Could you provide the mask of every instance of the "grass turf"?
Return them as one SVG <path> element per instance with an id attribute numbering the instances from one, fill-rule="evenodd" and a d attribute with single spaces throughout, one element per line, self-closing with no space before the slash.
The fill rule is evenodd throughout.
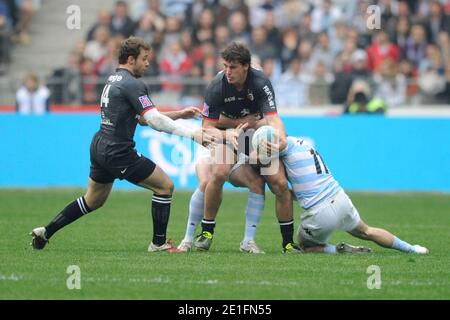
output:
<path id="1" fill-rule="evenodd" d="M 281 238 L 274 212 L 274 198 L 270 193 L 267 197 L 265 212 L 257 232 L 257 244 L 266 251 L 266 255 L 250 255 L 239 252 L 239 245 L 244 233 L 244 210 L 248 193 L 226 193 L 218 216 L 215 237 L 209 253 L 193 252 L 188 254 L 148 253 L 147 248 L 152 232 L 150 212 L 151 192 L 113 192 L 104 207 L 58 232 L 43 251 L 33 251 L 29 245 L 30 239 L 28 234 L 32 228 L 44 225 L 66 204 L 82 194 L 82 189 L 19 190 L 2 189 L 0 193 L 0 299 L 244 299 L 450 299 L 450 228 L 449 223 L 450 196 L 443 194 L 388 194 L 350 193 L 352 200 L 365 221 L 370 225 L 384 227 L 406 241 L 427 246 L 432 252 L 427 256 L 405 254 L 354 238 L 342 232 L 336 232 L 330 240 L 332 244 L 340 241 L 371 246 L 375 253 L 363 255 L 328 255 L 324 254 L 292 255 L 281 255 Z M 173 199 L 168 235 L 177 244 L 182 239 L 187 219 L 187 211 L 190 193 L 177 191 Z M 81 273 L 81 290 L 69 290 L 65 284 L 69 276 L 66 269 L 71 265 L 79 266 Z M 370 265 L 379 266 L 381 271 L 381 288 L 371 290 L 366 286 L 371 273 L 366 272 Z M 295 204 L 295 226 L 299 224 L 299 209 Z"/>

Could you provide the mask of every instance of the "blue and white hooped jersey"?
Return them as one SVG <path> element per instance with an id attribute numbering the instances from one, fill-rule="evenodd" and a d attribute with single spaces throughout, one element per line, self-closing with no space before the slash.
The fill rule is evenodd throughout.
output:
<path id="1" fill-rule="evenodd" d="M 285 166 L 288 178 L 291 183 L 294 192 L 302 208 L 308 209 L 322 202 L 337 193 L 341 188 L 328 169 L 319 153 L 313 148 L 306 143 L 303 139 L 294 137 L 287 137 L 287 147 L 280 154 L 282 160 Z"/>

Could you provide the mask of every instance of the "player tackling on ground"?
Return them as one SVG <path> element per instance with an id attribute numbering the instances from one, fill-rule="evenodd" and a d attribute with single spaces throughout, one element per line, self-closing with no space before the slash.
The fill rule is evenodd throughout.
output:
<path id="1" fill-rule="evenodd" d="M 419 245 L 412 245 L 400 239 L 384 229 L 371 227 L 362 221 L 357 210 L 347 195 L 334 178 L 319 153 L 302 139 L 288 136 L 286 148 L 281 148 L 279 155 L 285 166 L 287 175 L 299 204 L 304 210 L 301 216 L 301 223 L 298 229 L 298 238 L 299 244 L 304 252 L 311 252 L 340 253 L 347 252 L 351 253 L 370 252 L 370 248 L 353 246 L 342 242 L 336 246 L 326 243 L 334 230 L 343 230 L 358 238 L 372 241 L 385 248 L 390 248 L 405 252 L 421 254 L 427 254 L 430 250 Z M 262 155 L 268 149 L 277 149 L 276 144 L 269 143 L 267 149 L 261 148 Z M 275 136 L 272 141 L 276 140 Z"/>
<path id="2" fill-rule="evenodd" d="M 148 58 L 151 47 L 140 38 L 132 37 L 125 40 L 121 43 L 118 57 L 119 67 L 114 74 L 109 77 L 101 95 L 101 128 L 94 136 L 90 146 L 90 158 L 91 164 L 87 190 L 86 194 L 67 205 L 47 226 L 35 228 L 31 233 L 32 237 L 32 246 L 36 249 L 43 249 L 55 232 L 83 216 L 101 207 L 105 202 L 110 193 L 115 179 L 124 179 L 132 183 L 153 191 L 152 205 L 153 235 L 148 251 L 163 251 L 172 248 L 172 244 L 166 241 L 166 233 L 170 212 L 170 208 L 173 189 L 173 183 L 167 174 L 151 160 L 143 156 L 135 150 L 134 134 L 137 123 L 147 124 L 156 130 L 165 132 L 192 139 L 201 144 L 212 142 L 212 137 L 206 134 L 204 129 L 194 130 L 179 125 L 172 119 L 193 117 L 199 110 L 192 108 L 186 110 L 165 115 L 160 113 L 151 101 L 147 87 L 143 82 L 137 79 L 142 76 L 149 65 Z"/>

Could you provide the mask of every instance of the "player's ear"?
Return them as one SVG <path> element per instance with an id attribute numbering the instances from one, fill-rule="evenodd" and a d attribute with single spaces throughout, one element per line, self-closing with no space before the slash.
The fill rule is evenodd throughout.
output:
<path id="1" fill-rule="evenodd" d="M 136 61 L 135 57 L 130 55 L 131 56 L 128 56 L 127 60 L 127 64 L 134 65 Z"/>

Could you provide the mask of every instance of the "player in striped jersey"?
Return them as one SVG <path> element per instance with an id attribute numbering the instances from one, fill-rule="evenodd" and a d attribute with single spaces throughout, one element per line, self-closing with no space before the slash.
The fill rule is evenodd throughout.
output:
<path id="1" fill-rule="evenodd" d="M 370 248 L 353 246 L 342 242 L 337 245 L 332 245 L 327 242 L 334 230 L 343 230 L 358 238 L 372 241 L 385 248 L 390 248 L 405 252 L 421 254 L 427 254 L 430 250 L 419 245 L 411 245 L 383 229 L 368 226 L 360 217 L 358 212 L 345 192 L 332 175 L 319 153 L 302 139 L 294 137 L 287 137 L 287 145 L 279 155 L 286 169 L 287 176 L 292 186 L 293 192 L 304 211 L 301 216 L 301 222 L 297 232 L 299 244 L 304 252 L 311 252 L 340 253 L 347 252 L 351 253 L 372 252 Z M 269 148 L 276 148 L 276 145 L 268 143 Z"/>

